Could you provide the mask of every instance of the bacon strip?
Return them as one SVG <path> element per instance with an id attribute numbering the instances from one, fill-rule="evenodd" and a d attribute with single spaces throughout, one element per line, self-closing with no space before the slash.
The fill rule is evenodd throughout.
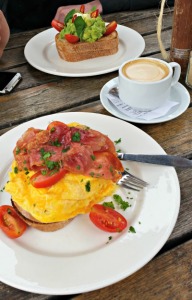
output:
<path id="1" fill-rule="evenodd" d="M 119 172 L 124 171 L 121 163 L 117 157 L 114 144 L 107 136 L 98 131 L 83 127 L 70 127 L 63 123 L 58 121 L 50 123 L 46 130 L 41 130 L 33 128 L 29 128 L 18 141 L 14 150 L 14 157 L 17 163 L 19 170 L 36 170 L 48 168 L 51 169 L 62 167 L 72 173 L 78 173 L 95 177 L 110 179 L 116 182 L 120 177 Z"/>

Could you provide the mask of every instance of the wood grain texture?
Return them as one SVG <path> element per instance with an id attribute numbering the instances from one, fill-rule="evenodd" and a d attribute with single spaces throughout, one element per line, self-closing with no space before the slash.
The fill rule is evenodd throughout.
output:
<path id="1" fill-rule="evenodd" d="M 73 298 L 75 300 L 98 300 L 102 299 L 109 300 L 128 300 L 126 299 L 135 300 L 173 300 L 190 300 L 192 297 L 192 283 L 191 279 L 192 275 L 192 254 L 191 249 L 192 245 L 192 241 L 190 241 L 154 259 L 143 268 L 131 276 L 113 285 L 100 290 L 83 294 Z M 118 263 L 118 255 L 114 259 L 114 269 L 115 267 L 115 262 Z M 139 249 L 135 250 L 139 252 Z"/>
<path id="2" fill-rule="evenodd" d="M 191 200 L 192 173 L 190 169 L 182 170 L 176 169 L 181 189 L 181 206 L 177 222 L 173 231 L 165 245 L 153 260 L 136 273 L 118 283 L 100 290 L 80 295 L 61 296 L 39 295 L 18 290 L 0 282 L 0 299 L 10 300 L 21 299 L 54 300 L 58 299 L 69 300 L 87 300 L 91 299 L 120 300 L 188 300 L 192 299 L 192 256 L 191 252 L 192 242 L 192 209 Z M 41 29 L 12 35 L 0 63 L 0 69 L 20 72 L 24 79 L 10 95 L 0 96 L 0 136 L 15 126 L 32 119 L 52 113 L 77 111 L 82 112 L 92 112 L 112 116 L 103 107 L 98 99 L 101 89 L 105 83 L 118 75 L 118 71 L 98 76 L 79 78 L 60 77 L 40 72 L 27 63 L 24 56 L 24 46 L 34 35 L 46 29 Z M 187 111 L 177 118 L 168 122 L 156 124 L 133 124 L 148 134 L 159 143 L 168 154 L 181 155 L 192 159 L 192 109 L 191 104 Z M 156 35 L 156 27 L 159 9 L 150 9 L 150 10 L 122 12 L 106 15 L 104 20 L 109 21 L 115 20 L 120 24 L 130 27 L 144 36 L 146 46 L 142 56 L 148 56 L 162 58 L 160 53 Z M 166 8 L 164 12 L 162 38 L 166 49 L 170 49 L 172 30 L 173 8 Z M 114 260 L 114 269 L 118 259 L 115 255 Z M 192 90 L 188 89 L 190 94 L 192 100 Z"/>

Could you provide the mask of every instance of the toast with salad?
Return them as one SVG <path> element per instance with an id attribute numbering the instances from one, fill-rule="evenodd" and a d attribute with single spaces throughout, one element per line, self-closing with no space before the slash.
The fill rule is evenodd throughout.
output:
<path id="1" fill-rule="evenodd" d="M 81 5 L 80 10 L 72 9 L 66 16 L 63 23 L 60 22 L 54 19 L 51 24 L 59 33 L 56 34 L 55 39 L 57 50 L 60 57 L 65 60 L 71 62 L 75 62 L 98 57 L 111 55 L 117 53 L 119 41 L 118 36 L 116 29 L 117 25 L 116 20 L 106 25 L 99 13 L 99 10 L 94 8 L 90 12 L 85 13 L 84 9 L 84 5 Z"/>

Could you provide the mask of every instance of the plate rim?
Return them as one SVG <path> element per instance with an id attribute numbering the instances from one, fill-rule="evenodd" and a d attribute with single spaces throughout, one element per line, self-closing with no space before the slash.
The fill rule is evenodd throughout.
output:
<path id="1" fill-rule="evenodd" d="M 174 215 L 174 221 L 164 234 L 167 238 L 156 245 L 156 249 L 152 257 L 149 258 L 148 261 L 144 261 L 142 265 L 138 265 L 136 269 L 131 274 L 127 275 L 125 274 L 119 278 L 115 278 L 111 281 L 107 279 L 106 282 L 100 283 L 95 284 L 95 288 L 88 288 L 83 287 L 83 290 L 77 288 L 77 290 L 72 290 L 69 288 L 60 289 L 58 292 L 53 289 L 47 290 L 47 288 L 30 286 L 23 287 L 23 285 L 13 284 L 10 285 L 14 287 L 29 292 L 52 295 L 66 295 L 87 292 L 99 289 L 105 287 L 125 278 L 129 276 L 134 273 L 141 268 L 151 260 L 162 247 L 165 243 L 170 235 L 176 223 L 179 211 L 180 203 L 180 188 L 178 178 L 175 169 L 171 167 L 170 169 L 174 177 L 177 182 L 177 188 L 179 192 L 178 199 L 177 198 L 178 205 Z M 11 135 L 11 133 L 16 133 L 20 128 L 24 130 L 27 124 L 33 124 L 36 120 L 41 121 L 41 119 L 53 120 L 58 116 L 64 118 L 66 115 L 76 117 L 79 113 L 83 118 L 88 116 L 91 118 L 95 116 L 106 120 L 107 119 L 120 124 L 122 123 L 126 123 L 126 127 L 132 128 L 133 129 L 150 139 L 153 143 L 157 144 L 159 153 L 165 153 L 163 149 L 153 138 L 143 131 L 135 126 L 131 124 L 113 117 L 94 113 L 80 112 L 65 112 L 63 113 L 58 113 L 49 115 L 31 120 L 20 125 L 3 134 L 3 139 L 5 139 L 7 135 Z M 1 280 L 1 281 L 9 285 L 10 284 L 9 280 Z M 0 241 L 0 245 L 4 242 Z M 0 138 L 0 143 L 2 141 Z M 0 276 L 1 278 L 1 273 Z"/>
<path id="2" fill-rule="evenodd" d="M 46 70 L 41 66 L 39 66 L 35 63 L 29 59 L 29 48 L 31 44 L 35 40 L 49 32 L 55 32 L 56 34 L 56 30 L 53 28 L 49 28 L 37 34 L 30 39 L 25 46 L 24 51 L 24 55 L 28 63 L 38 70 L 48 74 L 59 76 L 68 77 L 84 77 L 95 76 L 110 73 L 114 71 L 118 70 L 119 66 L 114 67 L 98 71 L 89 72 L 83 73 L 79 73 L 77 74 L 68 72 L 52 71 Z M 141 45 L 141 49 L 135 56 L 130 58 L 136 58 L 140 56 L 143 52 L 145 48 L 145 41 L 141 34 L 139 33 L 135 30 L 126 26 L 118 24 L 117 29 L 118 31 L 119 29 L 119 33 L 123 30 L 128 30 L 126 31 L 130 32 L 136 36 L 140 41 Z M 127 59 L 131 59 L 129 58 L 123 58 L 122 62 Z M 48 44 L 52 41 L 47 41 Z M 72 63 L 75 64 L 75 62 Z"/>
<path id="3" fill-rule="evenodd" d="M 107 105 L 106 103 L 110 102 L 107 98 L 105 90 L 109 91 L 109 85 L 111 85 L 114 87 L 118 86 L 118 77 L 114 77 L 116 78 L 113 78 L 107 82 L 105 84 L 101 89 L 100 92 L 100 100 L 103 107 L 114 116 L 126 121 L 139 124 L 156 124 L 170 121 L 178 117 L 184 113 L 187 109 L 190 103 L 190 96 L 188 91 L 185 86 L 178 82 L 171 88 L 174 89 L 178 89 L 176 88 L 182 89 L 182 92 L 186 94 L 185 104 L 183 108 L 176 115 L 175 112 L 179 111 L 179 106 L 176 107 L 174 114 L 173 115 L 173 111 L 171 114 L 167 113 L 167 117 L 165 116 L 161 116 L 161 117 L 150 120 L 139 119 L 130 117 L 125 115 L 125 116 L 119 111 L 114 108 L 114 110 L 110 109 L 111 104 Z M 177 102 L 180 104 L 181 102 L 182 101 Z"/>

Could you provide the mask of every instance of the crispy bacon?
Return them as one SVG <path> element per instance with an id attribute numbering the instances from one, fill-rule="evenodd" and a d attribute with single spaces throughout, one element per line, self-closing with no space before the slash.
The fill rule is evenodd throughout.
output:
<path id="1" fill-rule="evenodd" d="M 54 122 L 50 123 L 46 130 L 41 130 L 33 128 L 29 128 L 18 141 L 14 150 L 14 156 L 18 166 L 19 170 L 25 169 L 34 170 L 38 170 L 44 168 L 52 169 L 61 167 L 72 173 L 78 173 L 95 177 L 110 179 L 116 182 L 119 178 L 119 172 L 123 170 L 122 164 L 117 157 L 114 144 L 107 136 L 95 130 L 83 127 L 70 127 L 63 123 L 55 120 Z"/>

